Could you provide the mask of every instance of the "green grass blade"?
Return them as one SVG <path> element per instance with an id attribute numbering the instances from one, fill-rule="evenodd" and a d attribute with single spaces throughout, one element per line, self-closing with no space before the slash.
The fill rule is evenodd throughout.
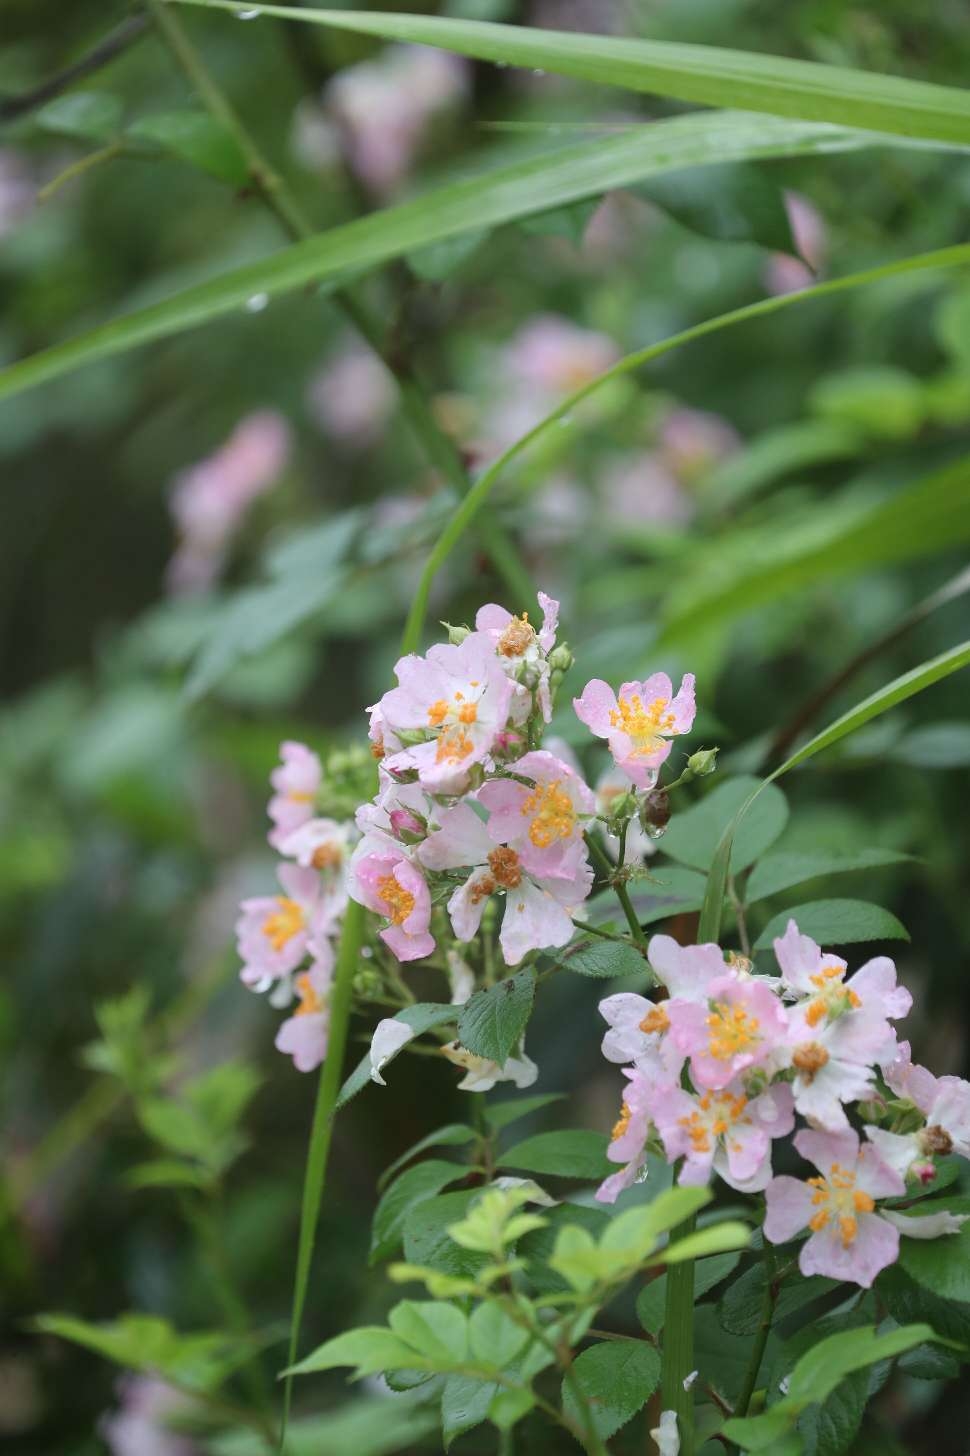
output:
<path id="1" fill-rule="evenodd" d="M 344 917 L 330 1001 L 329 1043 L 319 1082 L 305 1174 L 287 1365 L 288 1370 L 296 1363 L 300 1330 L 305 1303 L 329 1155 L 335 1106 L 340 1087 L 352 1000 L 352 982 L 358 967 L 364 916 L 363 907 L 349 900 Z M 285 1375 L 283 1410 L 280 1439 L 280 1452 L 284 1452 L 292 1391 L 292 1374 Z"/>
<path id="2" fill-rule="evenodd" d="M 271 298 L 311 285 L 337 282 L 424 246 L 473 230 L 498 226 L 657 175 L 711 162 L 849 149 L 870 144 L 873 139 L 854 132 L 807 123 L 770 120 L 739 112 L 686 116 L 557 149 L 473 176 L 428 192 L 408 202 L 325 232 L 183 291 L 166 300 L 118 318 L 10 366 L 0 374 L 0 400 L 66 374 L 83 365 L 166 337 L 243 309 L 250 298 L 263 293 Z"/>
<path id="3" fill-rule="evenodd" d="M 767 785 L 905 700 L 923 691 L 950 674 L 970 665 L 970 641 L 961 644 L 903 674 L 856 705 L 819 732 L 768 776 L 741 807 L 723 835 L 710 870 L 698 931 L 698 942 L 716 941 L 718 937 L 733 841 L 738 825 L 762 789 Z"/>
<path id="4" fill-rule="evenodd" d="M 826 122 L 949 144 L 970 144 L 970 91 L 872 72 L 774 56 L 696 45 L 542 30 L 517 26 L 414 15 L 263 5 L 250 7 L 266 14 L 384 38 L 428 44 L 478 59 L 540 69 L 601 84 L 716 107 L 730 106 L 782 116 Z M 238 7 L 223 0 L 181 0 L 205 8 L 233 11 Z"/>

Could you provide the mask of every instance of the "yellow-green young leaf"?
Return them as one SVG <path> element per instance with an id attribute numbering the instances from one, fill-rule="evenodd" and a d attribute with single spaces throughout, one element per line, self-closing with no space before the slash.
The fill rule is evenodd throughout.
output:
<path id="1" fill-rule="evenodd" d="M 734 105 L 779 116 L 799 117 L 949 143 L 970 144 L 970 96 L 963 90 L 864 71 L 767 55 L 679 43 L 660 42 L 413 15 L 262 5 L 259 12 L 385 38 L 428 44 L 476 58 L 554 72 L 620 88 L 714 106 Z M 230 0 L 182 0 L 211 9 L 236 10 Z"/>
<path id="2" fill-rule="evenodd" d="M 220 1333 L 179 1333 L 164 1319 L 150 1315 L 128 1314 L 106 1323 L 90 1323 L 70 1315 L 45 1314 L 36 1317 L 31 1324 L 37 1330 L 75 1343 L 125 1367 L 155 1373 L 194 1389 L 209 1390 L 219 1385 L 234 1368 L 251 1355 L 252 1346 Z"/>
<path id="3" fill-rule="evenodd" d="M 512 1363 L 531 1339 L 530 1332 L 514 1321 L 500 1305 L 493 1301 L 486 1301 L 475 1309 L 469 1318 L 469 1337 L 471 1353 L 476 1360 L 491 1364 L 501 1370 Z"/>
<path id="4" fill-rule="evenodd" d="M 601 1342 L 581 1352 L 571 1367 L 572 1375 L 592 1408 L 596 1430 L 602 1440 L 607 1440 L 640 1410 L 656 1389 L 660 1376 L 660 1355 L 656 1348 L 641 1339 L 621 1339 Z M 582 1429 L 582 1412 L 569 1380 L 563 1380 L 562 1399 L 564 1412 Z"/>
<path id="5" fill-rule="evenodd" d="M 354 1367 L 358 1377 L 387 1370 L 406 1369 L 431 1369 L 431 1363 L 390 1330 L 382 1327 L 362 1327 L 344 1333 L 326 1342 L 301 1361 L 283 1373 L 287 1375 L 302 1375 L 344 1366 Z"/>
<path id="6" fill-rule="evenodd" d="M 745 1249 L 751 1241 L 751 1231 L 749 1226 L 739 1221 L 726 1220 L 691 1234 L 666 1247 L 653 1262 L 668 1264 L 680 1263 L 707 1255 Z"/>
<path id="7" fill-rule="evenodd" d="M 598 1245 L 586 1229 L 574 1224 L 568 1224 L 559 1230 L 553 1253 L 548 1258 L 548 1265 L 564 1279 L 571 1288 L 583 1293 L 591 1288 L 601 1277 L 602 1261 Z"/>
<path id="8" fill-rule="evenodd" d="M 508 1431 L 535 1406 L 535 1398 L 531 1391 L 525 1388 L 500 1390 L 492 1399 L 488 1408 L 488 1419 L 502 1431 Z"/>
<path id="9" fill-rule="evenodd" d="M 393 1333 L 408 1345 L 417 1350 L 438 1368 L 451 1368 L 466 1361 L 468 1350 L 468 1320 L 464 1313 L 454 1305 L 438 1301 L 416 1301 L 404 1300 L 394 1307 L 388 1315 L 388 1323 Z"/>
<path id="10" fill-rule="evenodd" d="M 443 187 L 276 252 L 268 258 L 232 270 L 160 302 L 121 317 L 0 371 L 0 399 L 67 373 L 82 365 L 154 341 L 244 308 L 251 297 L 262 293 L 271 298 L 311 285 L 332 282 L 366 270 L 428 244 L 532 215 L 667 171 L 705 162 L 854 148 L 872 141 L 853 132 L 798 122 L 771 121 L 740 113 L 721 113 L 714 116 L 684 116 L 535 155 Z"/>
<path id="11" fill-rule="evenodd" d="M 485 1253 L 498 1250 L 518 1236 L 511 1226 L 517 1218 L 525 1217 L 530 1220 L 529 1229 L 542 1226 L 545 1220 L 532 1221 L 532 1215 L 516 1215 L 516 1210 L 534 1199 L 537 1189 L 533 1183 L 510 1187 L 492 1187 L 483 1192 L 474 1189 L 475 1196 L 464 1218 L 448 1227 L 447 1231 L 452 1240 L 463 1248 Z M 519 1232 L 527 1231 L 520 1227 Z"/>

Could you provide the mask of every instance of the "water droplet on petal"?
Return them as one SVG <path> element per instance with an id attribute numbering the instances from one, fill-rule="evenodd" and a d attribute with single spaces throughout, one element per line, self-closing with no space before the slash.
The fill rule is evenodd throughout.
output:
<path id="1" fill-rule="evenodd" d="M 258 293 L 253 295 L 246 301 L 245 308 L 248 313 L 258 313 L 263 311 L 267 306 L 269 302 L 269 295 L 266 293 Z"/>

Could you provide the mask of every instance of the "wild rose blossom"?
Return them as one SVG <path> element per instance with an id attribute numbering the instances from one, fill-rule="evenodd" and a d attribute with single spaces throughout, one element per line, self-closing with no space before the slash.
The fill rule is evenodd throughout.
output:
<path id="1" fill-rule="evenodd" d="M 624 1092 L 619 1115 L 612 1131 L 606 1157 L 612 1162 L 624 1164 L 620 1171 L 607 1177 L 599 1186 L 595 1195 L 597 1201 L 612 1204 L 623 1191 L 633 1185 L 641 1174 L 646 1158 L 646 1146 L 651 1126 L 650 1100 L 654 1085 L 652 1077 L 639 1068 L 624 1068 L 624 1074 L 630 1081 Z"/>
<path id="2" fill-rule="evenodd" d="M 315 871 L 284 863 L 278 870 L 278 878 L 284 894 L 251 898 L 242 902 L 237 927 L 237 947 L 243 963 L 241 980 L 253 989 L 263 990 L 296 970 L 308 954 L 316 952 L 318 959 L 327 959 L 331 953 L 325 939 L 333 925 L 334 907 L 325 894 L 319 875 Z"/>
<path id="3" fill-rule="evenodd" d="M 690 732 L 695 717 L 694 676 L 687 673 L 675 697 L 669 676 L 657 672 L 642 682 L 624 682 L 617 695 L 603 680 L 594 679 L 587 684 L 580 698 L 574 699 L 573 706 L 578 717 L 595 734 L 606 739 L 618 767 L 641 789 L 653 787 L 658 770 L 672 749 L 671 737 Z"/>
<path id="4" fill-rule="evenodd" d="M 447 905 L 454 933 L 460 941 L 471 941 L 477 934 L 490 896 L 502 894 L 506 903 L 499 939 L 507 965 L 517 964 L 529 950 L 564 946 L 573 936 L 572 914 L 589 894 L 593 877 L 582 845 L 575 845 L 570 861 L 560 860 L 556 874 L 547 877 L 529 870 L 517 850 L 499 842 L 467 801 L 443 812 L 439 827 L 419 848 L 418 855 L 424 867 L 435 872 L 471 867 L 471 874 L 452 894 Z"/>
<path id="5" fill-rule="evenodd" d="M 838 1133 L 803 1130 L 793 1138 L 797 1150 L 820 1171 L 818 1176 L 803 1180 L 785 1175 L 774 1178 L 766 1189 L 767 1212 L 764 1225 L 765 1236 L 773 1243 L 786 1243 L 807 1227 L 812 1234 L 799 1252 L 799 1268 L 804 1275 L 820 1274 L 839 1280 L 848 1280 L 868 1289 L 879 1272 L 898 1258 L 900 1231 L 876 1210 L 877 1199 L 901 1196 L 906 1190 L 902 1177 L 882 1160 L 872 1143 L 861 1144 L 857 1133 L 851 1129 Z"/>
<path id="6" fill-rule="evenodd" d="M 530 716 L 535 695 L 545 722 L 549 723 L 552 713 L 548 657 L 555 644 L 560 603 L 539 591 L 538 600 L 543 612 L 542 623 L 538 631 L 528 622 L 528 612 L 516 617 L 499 604 L 488 604 L 478 610 L 475 621 L 476 633 L 486 636 L 493 644 L 501 667 L 514 684 L 510 715 L 513 723 L 520 724 Z"/>
<path id="7" fill-rule="evenodd" d="M 775 1085 L 751 1098 L 740 1079 L 719 1090 L 693 1094 L 677 1086 L 654 1086 L 647 1100 L 648 1110 L 663 1142 L 668 1161 L 684 1158 L 678 1180 L 681 1185 L 708 1183 L 713 1170 L 730 1186 L 742 1192 L 762 1191 L 771 1179 L 771 1139 L 789 1135 L 794 1128 L 794 1111 L 791 1090 L 785 1083 Z"/>
<path id="8" fill-rule="evenodd" d="M 909 1043 L 900 1043 L 896 1057 L 882 1068 L 884 1080 L 896 1096 L 911 1103 L 925 1118 L 922 1129 L 903 1133 L 869 1126 L 866 1133 L 885 1161 L 904 1176 L 915 1176 L 922 1182 L 931 1183 L 935 1175 L 934 1157 L 954 1153 L 970 1159 L 970 1083 L 954 1076 L 936 1077 L 925 1068 L 911 1062 Z"/>
<path id="9" fill-rule="evenodd" d="M 275 1042 L 276 1048 L 292 1057 L 296 1069 L 303 1072 L 312 1071 L 325 1060 L 329 1035 L 329 994 L 332 977 L 332 965 L 325 965 L 317 961 L 306 971 L 294 978 L 294 989 L 300 1004 L 295 1013 L 281 1024 Z"/>
<path id="10" fill-rule="evenodd" d="M 515 763 L 516 778 L 495 778 L 486 783 L 478 793 L 478 801 L 489 811 L 488 832 L 494 843 L 506 845 L 517 852 L 524 868 L 531 874 L 541 877 L 574 875 L 577 855 L 586 856 L 582 829 L 595 810 L 595 800 L 591 790 L 568 765 L 545 750 L 536 750 L 525 755 Z M 532 780 L 531 785 L 520 782 L 520 777 Z"/>
<path id="11" fill-rule="evenodd" d="M 313 818 L 316 797 L 321 787 L 323 774 L 319 757 L 306 745 L 296 741 L 284 741 L 280 746 L 281 763 L 269 776 L 274 793 L 269 802 L 267 811 L 274 825 L 268 836 L 270 844 L 279 850 L 285 839 Z"/>
<path id="12" fill-rule="evenodd" d="M 426 880 L 418 867 L 399 850 L 390 850 L 385 853 L 368 853 L 353 864 L 351 894 L 355 899 L 390 922 L 380 933 L 383 940 L 400 962 L 420 959 L 431 954 L 436 944 L 429 930 L 431 911 L 430 896 Z"/>
<path id="13" fill-rule="evenodd" d="M 754 979 L 747 980 L 728 974 L 711 982 L 707 988 L 706 1006 L 675 999 L 669 1009 L 672 1037 L 676 1045 L 689 1059 L 692 1080 L 696 1087 L 714 1091 L 724 1089 L 743 1072 L 770 1064 L 776 1053 L 785 1045 L 788 1029 L 785 1011 L 770 987 Z"/>
<path id="14" fill-rule="evenodd" d="M 431 648 L 426 657 L 411 655 L 400 659 L 395 669 L 399 686 L 385 694 L 379 705 L 383 721 L 395 734 L 426 735 L 425 740 L 407 747 L 406 766 L 416 768 L 420 782 L 432 792 L 461 793 L 470 768 L 486 759 L 507 723 L 512 686 L 498 662 L 489 639 L 473 632 L 459 645 L 441 644 Z M 395 766 L 393 758 L 386 763 L 389 770 Z"/>

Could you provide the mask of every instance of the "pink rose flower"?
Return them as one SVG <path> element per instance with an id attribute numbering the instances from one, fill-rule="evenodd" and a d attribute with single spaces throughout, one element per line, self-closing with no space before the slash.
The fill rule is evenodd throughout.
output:
<path id="1" fill-rule="evenodd" d="M 275 1042 L 277 1049 L 291 1056 L 297 1070 L 304 1072 L 312 1071 L 322 1063 L 326 1055 L 329 1032 L 329 992 L 332 979 L 332 967 L 316 963 L 307 971 L 295 978 L 294 988 L 300 1003 L 294 1015 L 284 1020 L 279 1029 Z"/>
<path id="2" fill-rule="evenodd" d="M 487 758 L 497 736 L 507 724 L 512 686 L 498 662 L 489 639 L 473 632 L 459 645 L 441 644 L 431 648 L 426 657 L 411 655 L 400 659 L 395 669 L 399 686 L 385 694 L 379 705 L 385 724 L 395 733 L 425 732 L 428 740 L 407 749 L 409 763 L 417 769 L 421 783 L 436 793 L 461 793 L 469 768 Z"/>
<path id="3" fill-rule="evenodd" d="M 925 1127 L 903 1135 L 872 1127 L 866 1129 L 868 1137 L 874 1142 L 884 1160 L 902 1174 L 920 1176 L 922 1182 L 931 1182 L 935 1176 L 933 1158 L 954 1153 L 966 1158 L 970 1157 L 970 1084 L 957 1076 L 936 1077 L 925 1068 L 911 1062 L 909 1043 L 901 1043 L 893 1061 L 882 1067 L 883 1076 L 890 1089 L 899 1097 L 908 1101 L 924 1115 Z"/>
<path id="4" fill-rule="evenodd" d="M 708 1183 L 713 1170 L 731 1187 L 747 1193 L 764 1190 L 771 1178 L 771 1139 L 790 1134 L 795 1124 L 791 1089 L 785 1084 L 774 1085 L 754 1098 L 749 1098 L 742 1083 L 736 1082 L 719 1090 L 692 1094 L 675 1085 L 654 1089 L 649 1101 L 650 1112 L 662 1140 L 668 1160 L 684 1159 L 678 1180 L 681 1185 Z"/>
<path id="5" fill-rule="evenodd" d="M 824 265 L 828 250 L 828 239 L 825 221 L 815 207 L 802 194 L 789 190 L 785 194 L 785 204 L 794 241 L 800 257 L 778 251 L 771 254 L 764 279 L 769 292 L 777 296 L 797 291 L 815 283 L 817 275 Z"/>
<path id="6" fill-rule="evenodd" d="M 354 863 L 350 893 L 355 900 L 389 920 L 390 924 L 381 932 L 381 937 L 400 962 L 425 958 L 432 953 L 435 943 L 429 931 L 431 912 L 430 894 L 423 873 L 399 850 L 390 849 L 385 853 L 369 853 Z"/>
<path id="7" fill-rule="evenodd" d="M 525 869 L 531 874 L 542 877 L 574 875 L 577 853 L 585 854 L 583 835 L 584 822 L 595 812 L 595 799 L 591 790 L 568 765 L 545 750 L 536 750 L 525 755 L 515 763 L 515 773 L 533 781 L 532 788 L 512 778 L 493 779 L 484 784 L 478 795 L 479 800 L 489 811 L 488 832 L 494 843 L 507 845 L 517 852 Z"/>
<path id="8" fill-rule="evenodd" d="M 674 999 L 669 1008 L 671 1034 L 678 1048 L 690 1058 L 691 1078 L 697 1088 L 719 1090 L 727 1087 L 743 1072 L 770 1062 L 787 1041 L 788 1025 L 784 1009 L 770 987 L 759 981 L 727 974 L 707 987 L 708 1005 Z"/>
<path id="9" fill-rule="evenodd" d="M 799 1253 L 799 1268 L 804 1275 L 818 1274 L 870 1288 L 877 1274 L 898 1258 L 900 1231 L 876 1211 L 876 1200 L 905 1193 L 903 1177 L 886 1165 L 871 1142 L 861 1145 L 854 1129 L 838 1133 L 802 1130 L 793 1140 L 799 1153 L 818 1168 L 820 1176 L 805 1181 L 788 1176 L 775 1177 L 766 1189 L 765 1238 L 774 1243 L 786 1243 L 807 1227 L 812 1234 Z"/>
<path id="10" fill-rule="evenodd" d="M 485 636 L 492 642 L 500 665 L 514 685 L 509 717 L 517 724 L 523 723 L 531 714 L 534 694 L 546 723 L 551 720 L 552 706 L 549 679 L 548 655 L 554 647 L 559 613 L 559 602 L 539 591 L 538 600 L 543 612 L 542 623 L 538 631 L 529 623 L 527 612 L 517 618 L 498 604 L 488 604 L 479 609 L 475 619 L 476 633 Z"/>
<path id="11" fill-rule="evenodd" d="M 639 1071 L 669 1084 L 676 1084 L 686 1057 L 670 1036 L 669 1000 L 654 1002 L 635 993 L 617 993 L 600 1001 L 598 1010 L 610 1028 L 604 1036 L 601 1049 L 605 1058 L 613 1063 L 630 1064 Z"/>
<path id="12" fill-rule="evenodd" d="M 237 927 L 237 945 L 243 968 L 240 974 L 244 984 L 255 990 L 265 990 L 274 982 L 290 975 L 333 926 L 335 908 L 325 895 L 319 876 L 314 870 L 284 863 L 278 870 L 278 879 L 285 894 L 247 899 L 242 902 Z"/>
<path id="13" fill-rule="evenodd" d="M 644 681 L 623 683 L 618 695 L 602 680 L 591 680 L 573 705 L 577 716 L 597 736 L 605 738 L 619 768 L 640 788 L 650 788 L 656 781 L 658 769 L 672 749 L 671 737 L 689 732 L 695 718 L 694 675 L 686 674 L 675 697 L 669 676 L 657 672 Z"/>
<path id="14" fill-rule="evenodd" d="M 522 382 L 551 394 L 571 393 L 609 369 L 620 358 L 620 351 L 614 341 L 604 334 L 583 328 L 569 320 L 552 314 L 536 316 L 521 328 L 506 350 L 505 367 Z"/>
<path id="15" fill-rule="evenodd" d="M 582 843 L 576 846 L 569 862 L 562 861 L 558 875 L 549 878 L 529 871 L 516 849 L 496 843 L 490 831 L 467 802 L 444 811 L 439 828 L 419 847 L 418 854 L 423 864 L 432 871 L 471 867 L 471 875 L 451 896 L 447 906 L 456 938 L 464 942 L 475 938 L 490 895 L 504 893 L 505 909 L 499 938 L 506 964 L 516 965 L 529 950 L 565 946 L 574 934 L 572 916 L 591 889 L 593 877 Z"/>
<path id="16" fill-rule="evenodd" d="M 620 1193 L 637 1181 L 646 1160 L 646 1145 L 651 1126 L 650 1097 L 654 1084 L 652 1078 L 641 1070 L 624 1068 L 624 1074 L 630 1081 L 625 1090 L 618 1119 L 612 1130 L 607 1156 L 610 1161 L 626 1165 L 620 1171 L 606 1178 L 597 1189 L 595 1196 L 598 1202 L 613 1204 Z"/>
<path id="17" fill-rule="evenodd" d="M 314 817 L 314 804 L 322 782 L 322 768 L 318 756 L 304 744 L 293 741 L 284 741 L 280 747 L 281 763 L 269 776 L 274 793 L 269 802 L 267 813 L 275 825 L 268 835 L 269 843 L 278 849 L 286 838 Z"/>

